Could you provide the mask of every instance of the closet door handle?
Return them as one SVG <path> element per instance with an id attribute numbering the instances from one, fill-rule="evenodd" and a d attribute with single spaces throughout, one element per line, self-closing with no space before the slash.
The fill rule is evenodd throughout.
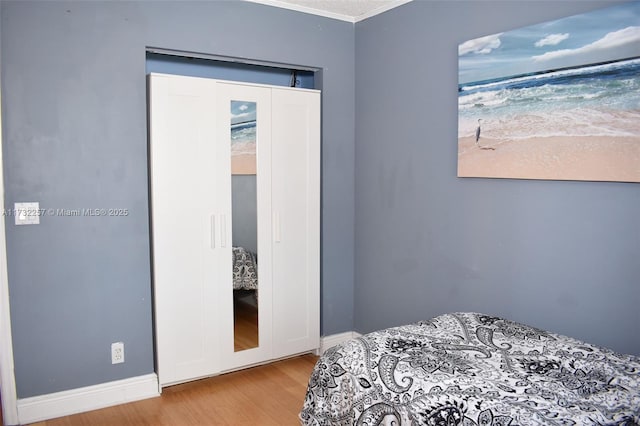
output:
<path id="1" fill-rule="evenodd" d="M 215 249 L 216 247 L 215 243 L 216 235 L 215 228 L 216 230 L 216 224 L 215 215 L 212 214 L 210 218 L 210 243 L 211 249 Z"/>
<path id="2" fill-rule="evenodd" d="M 224 214 L 220 214 L 220 244 L 222 248 L 226 248 L 226 218 Z"/>
<path id="3" fill-rule="evenodd" d="M 278 244 L 281 240 L 280 220 L 280 216 L 279 212 L 275 211 L 273 215 L 273 226 L 274 242 Z"/>

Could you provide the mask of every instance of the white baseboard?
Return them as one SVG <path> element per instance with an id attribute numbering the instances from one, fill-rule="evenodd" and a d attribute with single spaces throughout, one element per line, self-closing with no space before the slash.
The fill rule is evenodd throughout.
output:
<path id="1" fill-rule="evenodd" d="M 328 349 L 334 346 L 357 337 L 361 336 L 361 334 L 354 331 L 345 332 L 328 336 L 325 336 L 321 338 L 319 355 L 321 355 Z"/>
<path id="2" fill-rule="evenodd" d="M 26 424 L 93 410 L 153 397 L 160 396 L 157 375 L 154 373 L 146 375 L 81 388 L 28 398 L 18 399 L 17 406 L 19 424 Z"/>
<path id="3" fill-rule="evenodd" d="M 34 397 L 18 399 L 17 406 L 19 424 L 27 424 L 98 409 L 154 397 L 160 396 L 157 374 L 153 373 L 147 375 L 75 389 Z M 320 355 L 333 346 L 360 336 L 360 333 L 352 331 L 321 337 Z"/>

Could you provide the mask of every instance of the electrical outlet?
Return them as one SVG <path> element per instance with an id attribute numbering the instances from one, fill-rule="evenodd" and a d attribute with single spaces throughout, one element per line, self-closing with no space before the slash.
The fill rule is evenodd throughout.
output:
<path id="1" fill-rule="evenodd" d="M 125 362 L 124 353 L 124 343 L 122 342 L 115 342 L 111 344 L 111 354 L 112 364 L 124 363 Z"/>

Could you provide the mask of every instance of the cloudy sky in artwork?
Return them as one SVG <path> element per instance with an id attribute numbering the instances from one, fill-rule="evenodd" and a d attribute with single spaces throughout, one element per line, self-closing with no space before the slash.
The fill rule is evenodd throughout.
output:
<path id="1" fill-rule="evenodd" d="M 510 31 L 486 36 L 467 41 L 459 45 L 459 83 L 473 82 L 496 78 L 568 67 L 572 67 L 640 56 L 640 1 L 630 3 Z"/>

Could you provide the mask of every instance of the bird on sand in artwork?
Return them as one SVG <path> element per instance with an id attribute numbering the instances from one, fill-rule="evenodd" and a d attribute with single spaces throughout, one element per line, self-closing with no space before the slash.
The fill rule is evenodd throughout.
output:
<path id="1" fill-rule="evenodd" d="M 479 142 L 481 131 L 481 123 L 482 119 L 478 119 L 478 125 L 476 129 L 475 136 L 475 143 L 480 149 L 491 150 L 495 150 L 495 148 L 491 147 L 484 147 L 479 144 Z"/>

